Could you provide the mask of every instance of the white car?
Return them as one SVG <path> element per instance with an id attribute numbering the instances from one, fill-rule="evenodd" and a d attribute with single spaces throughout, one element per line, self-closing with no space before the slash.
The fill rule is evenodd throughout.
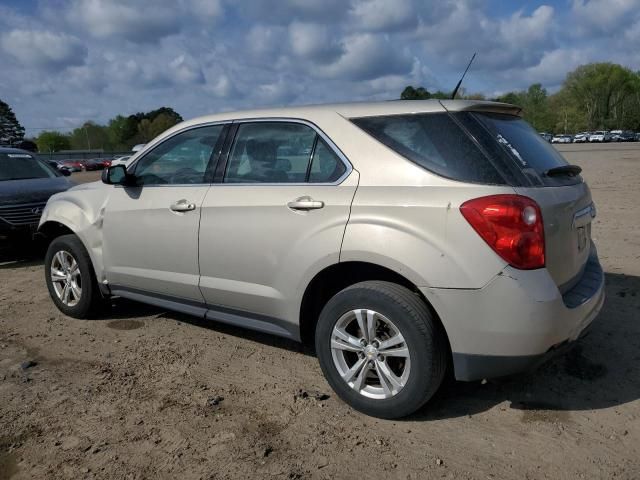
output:
<path id="1" fill-rule="evenodd" d="M 556 135 L 552 138 L 551 143 L 561 143 L 565 144 L 568 143 L 572 143 L 573 139 L 572 135 L 560 134 Z"/>
<path id="2" fill-rule="evenodd" d="M 45 259 L 45 280 L 54 305 L 69 317 L 88 318 L 109 296 L 119 296 L 196 316 L 314 344 L 323 374 L 336 393 L 351 406 L 375 417 L 396 418 L 415 412 L 438 390 L 448 370 L 460 381 L 508 375 L 530 369 L 558 350 L 574 344 L 598 314 L 604 302 L 604 276 L 590 233 L 596 209 L 578 166 L 571 165 L 520 117 L 521 108 L 506 104 L 465 100 L 431 100 L 307 106 L 217 114 L 180 123 L 155 139 L 126 166 L 116 164 L 103 171 L 103 182 L 87 183 L 50 198 L 38 228 L 51 241 Z"/>
<path id="3" fill-rule="evenodd" d="M 573 143 L 584 143 L 588 142 L 590 134 L 589 132 L 583 132 L 576 134 L 573 139 Z"/>
<path id="4" fill-rule="evenodd" d="M 606 131 L 596 131 L 589 136 L 589 142 L 594 143 L 600 143 L 609 142 L 611 139 L 610 133 Z"/>

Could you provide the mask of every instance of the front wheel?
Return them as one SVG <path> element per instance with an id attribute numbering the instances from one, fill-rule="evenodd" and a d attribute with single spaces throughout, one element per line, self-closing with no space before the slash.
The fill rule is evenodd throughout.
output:
<path id="1" fill-rule="evenodd" d="M 368 281 L 353 285 L 336 294 L 326 305 L 322 311 L 316 328 L 316 350 L 322 370 L 329 383 L 339 396 L 352 407 L 366 414 L 382 418 L 399 418 L 415 412 L 431 398 L 443 381 L 447 362 L 446 338 L 442 329 L 422 300 L 408 289 L 393 283 L 378 281 Z"/>
<path id="2" fill-rule="evenodd" d="M 53 302 L 60 311 L 69 316 L 82 319 L 89 318 L 95 314 L 103 304 L 104 301 L 99 291 L 94 272 L 88 252 L 78 237 L 71 234 L 58 237 L 51 242 L 45 256 L 45 267 L 46 283 Z"/>

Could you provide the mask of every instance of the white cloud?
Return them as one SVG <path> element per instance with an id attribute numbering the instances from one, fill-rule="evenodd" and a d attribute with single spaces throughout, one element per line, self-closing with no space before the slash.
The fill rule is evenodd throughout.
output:
<path id="1" fill-rule="evenodd" d="M 415 28 L 418 24 L 418 17 L 420 10 L 420 2 L 415 3 L 410 0 L 357 0 L 352 6 L 351 14 L 357 26 L 366 30 L 377 31 L 390 31 L 410 29 Z"/>
<path id="2" fill-rule="evenodd" d="M 192 57 L 183 54 L 175 58 L 169 63 L 170 71 L 169 76 L 178 84 L 199 84 L 204 83 L 204 76 L 201 68 L 197 61 L 195 61 Z"/>
<path id="3" fill-rule="evenodd" d="M 639 18 L 640 12 L 640 2 L 637 0 L 573 0 L 572 5 L 572 12 L 578 26 L 583 34 L 593 34 L 594 30 L 600 33 L 607 33 L 626 26 Z"/>
<path id="4" fill-rule="evenodd" d="M 73 36 L 62 33 L 55 33 L 47 31 L 14 30 L 4 34 L 0 37 L 0 43 L 4 51 L 13 57 L 20 63 L 29 66 L 40 68 L 63 68 L 74 65 L 83 65 L 87 56 L 87 49 L 79 39 Z"/>
<path id="5" fill-rule="evenodd" d="M 368 80 L 389 75 L 408 74 L 412 68 L 412 59 L 408 54 L 382 37 L 370 34 L 355 34 L 344 39 L 344 54 L 333 63 L 324 67 L 318 66 L 318 73 L 326 78 L 356 80 Z"/>
<path id="6" fill-rule="evenodd" d="M 315 60 L 322 63 L 326 63 L 335 59 L 344 51 L 343 47 L 335 37 L 331 33 L 328 26 L 309 23 L 303 23 L 295 21 L 289 25 L 289 36 L 292 50 L 295 54 L 308 60 Z"/>

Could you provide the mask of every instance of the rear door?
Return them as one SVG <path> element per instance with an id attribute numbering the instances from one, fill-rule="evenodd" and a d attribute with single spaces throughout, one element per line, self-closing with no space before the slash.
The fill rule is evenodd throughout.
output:
<path id="1" fill-rule="evenodd" d="M 595 213 L 589 188 L 579 175 L 549 173 L 551 169 L 569 165 L 555 148 L 546 142 L 521 118 L 510 115 L 483 113 L 471 114 L 486 130 L 500 146 L 500 150 L 511 158 L 522 174 L 520 183 L 515 184 L 516 193 L 532 198 L 538 203 L 541 209 L 545 230 L 546 267 L 562 292 L 572 287 L 579 279 L 589 256 L 591 247 L 591 223 Z"/>
<path id="2" fill-rule="evenodd" d="M 310 276 L 325 266 L 338 262 L 340 247 L 357 183 L 357 174 L 332 142 L 314 127 L 301 121 L 287 120 L 241 122 L 235 125 L 232 142 L 221 160 L 216 182 L 207 193 L 203 203 L 200 227 L 200 287 L 207 304 L 287 321 L 286 330 L 296 329 L 297 315 L 294 299 L 301 297 Z"/>

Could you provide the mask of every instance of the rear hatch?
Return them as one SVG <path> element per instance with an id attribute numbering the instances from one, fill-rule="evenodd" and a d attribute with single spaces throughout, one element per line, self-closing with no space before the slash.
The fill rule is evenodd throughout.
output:
<path id="1" fill-rule="evenodd" d="M 572 288 L 580 279 L 591 251 L 591 224 L 595 211 L 588 186 L 579 175 L 579 169 L 567 168 L 568 164 L 555 148 L 541 138 L 529 124 L 517 116 L 492 112 L 461 112 L 452 114 L 458 117 L 475 139 L 492 155 L 502 156 L 510 171 L 510 182 L 517 193 L 532 198 L 540 205 L 545 231 L 545 253 L 546 267 L 562 293 Z"/>

